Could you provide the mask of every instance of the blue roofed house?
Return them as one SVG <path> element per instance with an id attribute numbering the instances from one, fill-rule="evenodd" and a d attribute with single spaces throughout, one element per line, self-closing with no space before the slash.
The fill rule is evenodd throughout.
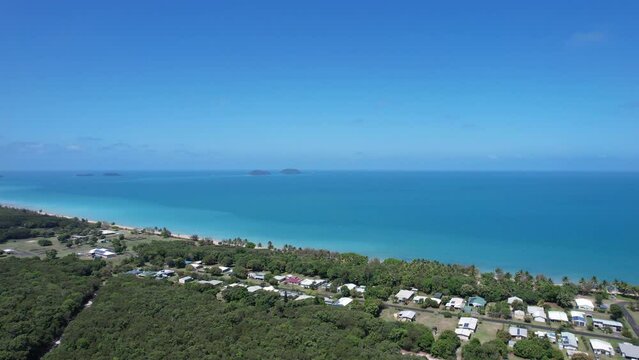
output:
<path id="1" fill-rule="evenodd" d="M 468 299 L 468 303 L 470 306 L 477 307 L 484 307 L 486 304 L 487 303 L 485 299 L 481 297 L 477 296 L 473 296 Z"/>

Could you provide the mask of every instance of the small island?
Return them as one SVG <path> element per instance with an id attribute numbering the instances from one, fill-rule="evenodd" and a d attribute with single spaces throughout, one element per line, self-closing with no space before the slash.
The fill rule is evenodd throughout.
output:
<path id="1" fill-rule="evenodd" d="M 94 174 L 90 173 L 78 173 L 80 174 L 76 174 L 76 176 L 81 177 L 94 176 Z"/>
<path id="2" fill-rule="evenodd" d="M 254 176 L 263 176 L 272 174 L 269 171 L 265 170 L 254 170 L 250 172 L 249 171 L 249 175 Z"/>
<path id="3" fill-rule="evenodd" d="M 113 172 L 107 172 L 102 174 L 104 175 L 102 176 L 121 176 L 121 174 Z"/>
<path id="4" fill-rule="evenodd" d="M 302 174 L 302 173 L 299 169 L 291 168 L 281 169 L 280 173 L 286 175 L 295 175 Z"/>

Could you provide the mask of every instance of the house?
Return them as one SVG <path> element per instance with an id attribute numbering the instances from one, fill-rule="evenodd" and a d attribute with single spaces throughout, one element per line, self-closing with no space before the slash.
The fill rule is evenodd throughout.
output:
<path id="1" fill-rule="evenodd" d="M 218 266 L 219 270 L 224 274 L 229 274 L 233 273 L 233 269 L 229 267 L 223 266 Z"/>
<path id="2" fill-rule="evenodd" d="M 523 304 L 523 300 L 520 298 L 516 296 L 512 296 L 507 299 L 507 303 L 510 305 L 511 305 L 516 301 L 522 302 Z"/>
<path id="3" fill-rule="evenodd" d="M 593 351 L 596 355 L 603 355 L 612 356 L 616 353 L 615 352 L 612 346 L 609 342 L 597 339 L 590 339 L 590 344 Z"/>
<path id="4" fill-rule="evenodd" d="M 116 256 L 116 253 L 108 249 L 104 248 L 94 248 L 89 251 L 89 254 L 94 258 L 111 258 Z"/>
<path id="5" fill-rule="evenodd" d="M 252 279 L 263 281 L 265 280 L 265 273 L 261 272 L 251 272 L 247 274 L 248 277 Z"/>
<path id="6" fill-rule="evenodd" d="M 568 332 L 561 332 L 561 338 L 560 347 L 567 350 L 577 350 L 578 348 L 578 340 L 576 336 L 572 333 Z"/>
<path id="7" fill-rule="evenodd" d="M 198 280 L 200 281 L 196 281 L 200 284 L 216 286 L 222 284 L 223 282 L 224 281 L 214 280 Z"/>
<path id="8" fill-rule="evenodd" d="M 471 330 L 472 332 L 476 331 L 478 320 L 479 319 L 468 317 L 461 317 L 458 322 L 458 324 L 457 328 L 460 329 L 464 329 Z"/>
<path id="9" fill-rule="evenodd" d="M 405 302 L 408 301 L 414 296 L 415 292 L 411 290 L 400 290 L 395 296 L 396 299 L 401 302 Z"/>
<path id="10" fill-rule="evenodd" d="M 190 282 L 194 280 L 191 276 L 186 276 L 181 278 L 177 281 L 181 284 L 184 284 L 188 282 Z"/>
<path id="11" fill-rule="evenodd" d="M 287 276 L 284 282 L 288 284 L 297 285 L 298 285 L 301 283 L 302 279 L 296 276 Z"/>
<path id="12" fill-rule="evenodd" d="M 257 291 L 262 290 L 262 287 L 257 285 L 253 286 L 251 286 L 247 287 L 247 291 L 250 293 L 253 293 Z"/>
<path id="13" fill-rule="evenodd" d="M 453 297 L 446 303 L 445 307 L 447 308 L 462 309 L 465 303 L 465 302 L 462 298 L 454 297 Z"/>
<path id="14" fill-rule="evenodd" d="M 401 321 L 414 321 L 416 317 L 416 312 L 408 310 L 406 310 L 399 312 L 397 315 L 397 319 Z"/>
<path id="15" fill-rule="evenodd" d="M 473 307 L 484 307 L 486 304 L 487 303 L 485 299 L 481 297 L 477 296 L 473 296 L 475 297 L 470 297 L 468 301 L 468 304 Z"/>
<path id="16" fill-rule="evenodd" d="M 109 230 L 101 230 L 101 235 L 106 236 L 112 236 L 117 235 L 119 234 L 115 231 Z"/>
<path id="17" fill-rule="evenodd" d="M 366 290 L 366 286 L 357 286 L 355 289 L 356 292 L 362 294 L 364 294 Z"/>
<path id="18" fill-rule="evenodd" d="M 471 337 L 473 333 L 473 331 L 466 329 L 458 328 L 454 330 L 456 331 L 455 332 L 461 341 L 468 341 Z"/>
<path id="19" fill-rule="evenodd" d="M 299 283 L 302 287 L 306 288 L 310 288 L 316 286 L 318 286 L 326 282 L 326 280 L 322 279 L 304 279 Z"/>
<path id="20" fill-rule="evenodd" d="M 345 284 L 340 287 L 340 289 L 344 287 L 345 287 L 350 291 L 354 290 L 357 286 L 358 285 L 351 283 L 347 283 L 349 284 Z"/>
<path id="21" fill-rule="evenodd" d="M 294 299 L 296 300 L 294 301 L 301 301 L 309 299 L 312 299 L 316 297 L 309 295 L 303 294 Z"/>
<path id="22" fill-rule="evenodd" d="M 158 271 L 157 274 L 161 274 L 163 276 L 169 277 L 175 275 L 175 271 L 173 270 L 168 269 L 165 269 Z"/>
<path id="23" fill-rule="evenodd" d="M 549 311 L 548 312 L 548 317 L 551 322 L 569 322 L 568 317 L 566 313 L 562 311 L 555 311 L 551 310 Z"/>
<path id="24" fill-rule="evenodd" d="M 630 343 L 625 342 L 619 344 L 619 349 L 621 354 L 625 359 L 634 360 L 639 360 L 639 346 L 634 345 Z"/>
<path id="25" fill-rule="evenodd" d="M 528 306 L 527 309 L 527 313 L 532 317 L 533 321 L 545 323 L 547 318 L 544 308 L 537 306 Z"/>
<path id="26" fill-rule="evenodd" d="M 524 339 L 528 337 L 528 330 L 525 328 L 523 328 L 515 326 L 510 326 L 509 329 L 509 333 L 512 339 L 515 340 L 520 340 Z"/>
<path id="27" fill-rule="evenodd" d="M 83 240 L 88 238 L 88 236 L 80 235 L 72 235 L 71 238 L 71 240 Z"/>
<path id="28" fill-rule="evenodd" d="M 189 265 L 190 266 L 195 270 L 198 270 L 202 268 L 204 267 L 202 266 L 204 265 L 200 264 L 194 262 Z"/>
<path id="29" fill-rule="evenodd" d="M 415 303 L 420 304 L 425 302 L 428 297 L 424 296 L 414 296 L 413 301 Z"/>
<path id="30" fill-rule="evenodd" d="M 520 320 L 522 321 L 525 320 L 525 312 L 522 310 L 515 310 L 513 313 L 513 319 Z"/>
<path id="31" fill-rule="evenodd" d="M 610 320 L 594 318 L 592 320 L 593 326 L 602 329 L 608 328 L 614 331 L 620 332 L 623 328 L 623 324 L 621 322 Z"/>
<path id="32" fill-rule="evenodd" d="M 276 275 L 278 276 L 273 276 L 273 279 L 279 282 L 281 282 L 285 280 L 286 280 L 287 277 L 283 275 Z"/>
<path id="33" fill-rule="evenodd" d="M 544 338 L 548 338 L 551 343 L 556 343 L 556 334 L 553 332 L 540 331 L 536 331 L 535 334 L 537 337 Z"/>
<path id="34" fill-rule="evenodd" d="M 591 300 L 582 298 L 576 298 L 575 301 L 578 310 L 589 311 L 594 311 L 594 305 Z"/>
<path id="35" fill-rule="evenodd" d="M 575 311 L 573 309 L 570 313 L 571 317 L 571 321 L 573 325 L 578 326 L 586 326 L 586 318 L 585 313 L 579 311 Z"/>
<path id="36" fill-rule="evenodd" d="M 439 299 L 441 299 L 443 294 L 440 292 L 438 292 L 434 294 L 433 297 Z"/>
<path id="37" fill-rule="evenodd" d="M 339 299 L 332 305 L 338 306 L 342 306 L 343 307 L 347 306 L 353 302 L 353 299 L 349 297 L 343 297 Z"/>

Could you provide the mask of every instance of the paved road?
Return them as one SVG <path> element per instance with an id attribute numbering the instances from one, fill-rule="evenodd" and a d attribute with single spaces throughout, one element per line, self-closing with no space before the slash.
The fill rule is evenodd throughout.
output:
<path id="1" fill-rule="evenodd" d="M 631 303 L 627 302 L 622 302 L 617 304 L 621 305 L 620 306 L 628 323 L 631 327 L 637 336 L 639 336 L 639 326 L 626 307 Z"/>
<path id="2" fill-rule="evenodd" d="M 490 318 L 491 317 L 481 316 L 472 316 L 480 319 L 482 321 L 519 326 L 523 326 L 530 328 L 555 332 L 558 329 L 545 325 L 530 323 L 521 324 L 523 323 L 509 320 Z M 578 330 L 576 329 L 571 329 L 570 332 L 574 334 L 611 340 L 623 340 L 623 337 Z M 384 304 L 388 307 L 402 309 L 408 309 L 416 312 L 437 313 L 434 309 L 425 309 L 406 305 L 387 303 Z"/>

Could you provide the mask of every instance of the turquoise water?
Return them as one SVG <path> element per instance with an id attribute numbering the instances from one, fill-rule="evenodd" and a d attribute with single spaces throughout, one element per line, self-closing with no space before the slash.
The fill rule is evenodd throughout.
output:
<path id="1" fill-rule="evenodd" d="M 565 274 L 574 279 L 595 275 L 601 278 L 639 282 L 639 173 L 559 173 L 387 172 L 310 172 L 300 175 L 247 176 L 244 172 L 121 172 L 122 176 L 77 177 L 73 173 L 53 172 L 3 173 L 0 179 L 0 202 L 18 204 L 81 217 L 111 221 L 134 226 L 166 226 L 174 232 L 221 238 L 238 236 L 265 243 L 270 240 L 277 245 L 289 244 L 340 251 L 353 251 L 375 257 L 422 258 L 465 264 L 474 264 L 484 270 L 500 267 L 511 272 L 522 269 L 559 278 Z"/>

